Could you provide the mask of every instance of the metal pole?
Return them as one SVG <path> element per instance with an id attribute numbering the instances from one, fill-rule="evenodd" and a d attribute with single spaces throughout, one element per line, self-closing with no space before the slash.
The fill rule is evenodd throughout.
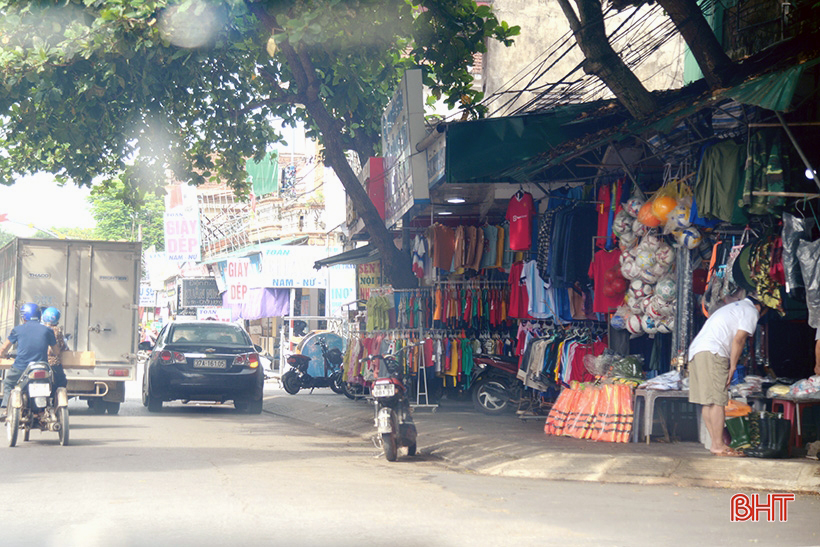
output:
<path id="1" fill-rule="evenodd" d="M 813 168 L 810 162 L 802 150 L 793 134 L 792 133 L 780 112 L 775 111 L 775 114 L 798 153 L 805 166 L 812 175 L 812 178 L 819 189 L 820 187 L 820 181 L 815 170 Z"/>

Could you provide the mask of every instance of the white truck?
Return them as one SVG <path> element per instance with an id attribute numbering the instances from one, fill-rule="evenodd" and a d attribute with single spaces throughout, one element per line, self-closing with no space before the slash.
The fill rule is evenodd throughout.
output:
<path id="1" fill-rule="evenodd" d="M 20 322 L 19 307 L 26 302 L 34 302 L 42 307 L 55 306 L 60 310 L 62 327 L 74 362 L 70 365 L 64 361 L 69 396 L 85 399 L 92 410 L 101 413 L 117 414 L 125 395 L 125 382 L 136 380 L 138 331 L 138 300 L 141 269 L 141 243 L 73 240 L 16 238 L 0 250 L 0 338 L 5 339 L 13 327 Z"/>

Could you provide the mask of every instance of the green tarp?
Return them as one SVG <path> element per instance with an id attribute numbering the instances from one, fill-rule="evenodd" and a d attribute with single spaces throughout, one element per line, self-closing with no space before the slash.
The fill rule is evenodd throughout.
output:
<path id="1" fill-rule="evenodd" d="M 276 152 L 270 152 L 263 160 L 258 163 L 249 158 L 246 162 L 246 169 L 248 173 L 248 180 L 251 184 L 253 193 L 257 197 L 276 192 L 279 190 L 279 175 L 278 156 Z"/>
<path id="2" fill-rule="evenodd" d="M 790 109 L 802 75 L 808 69 L 818 64 L 820 57 L 813 60 L 770 74 L 743 83 L 725 92 L 724 95 L 744 104 L 755 105 L 768 110 L 784 112 Z"/>

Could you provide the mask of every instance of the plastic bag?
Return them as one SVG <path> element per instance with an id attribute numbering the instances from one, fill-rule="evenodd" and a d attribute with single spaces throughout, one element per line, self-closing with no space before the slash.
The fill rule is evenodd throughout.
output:
<path id="1" fill-rule="evenodd" d="M 820 327 L 820 239 L 812 242 L 801 240 L 798 242 L 797 255 L 800 265 L 801 272 L 806 291 L 806 300 L 808 311 L 808 322 L 810 326 L 816 329 Z"/>
<path id="2" fill-rule="evenodd" d="M 623 357 L 614 362 L 612 366 L 612 374 L 614 377 L 629 378 L 641 378 L 643 375 L 643 357 L 640 355 L 628 355 L 630 356 Z"/>
<path id="3" fill-rule="evenodd" d="M 803 287 L 804 283 L 800 271 L 800 266 L 797 256 L 797 251 L 798 243 L 802 240 L 808 240 L 810 234 L 815 220 L 808 218 L 799 218 L 785 212 L 782 217 L 783 223 L 782 235 L 783 245 L 783 250 L 782 257 L 786 280 L 785 285 L 786 291 L 791 294 L 796 288 Z"/>

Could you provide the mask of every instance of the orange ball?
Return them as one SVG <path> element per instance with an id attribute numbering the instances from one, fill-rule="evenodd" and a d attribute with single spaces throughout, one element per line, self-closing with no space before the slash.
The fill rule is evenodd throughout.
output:
<path id="1" fill-rule="evenodd" d="M 652 214 L 652 201 L 648 201 L 640 208 L 638 215 L 638 221 L 642 224 L 651 228 L 659 226 L 661 222 L 657 217 Z"/>
<path id="2" fill-rule="evenodd" d="M 658 218 L 662 223 L 666 223 L 669 214 L 677 205 L 677 200 L 668 196 L 662 196 L 652 200 L 652 214 Z"/>

